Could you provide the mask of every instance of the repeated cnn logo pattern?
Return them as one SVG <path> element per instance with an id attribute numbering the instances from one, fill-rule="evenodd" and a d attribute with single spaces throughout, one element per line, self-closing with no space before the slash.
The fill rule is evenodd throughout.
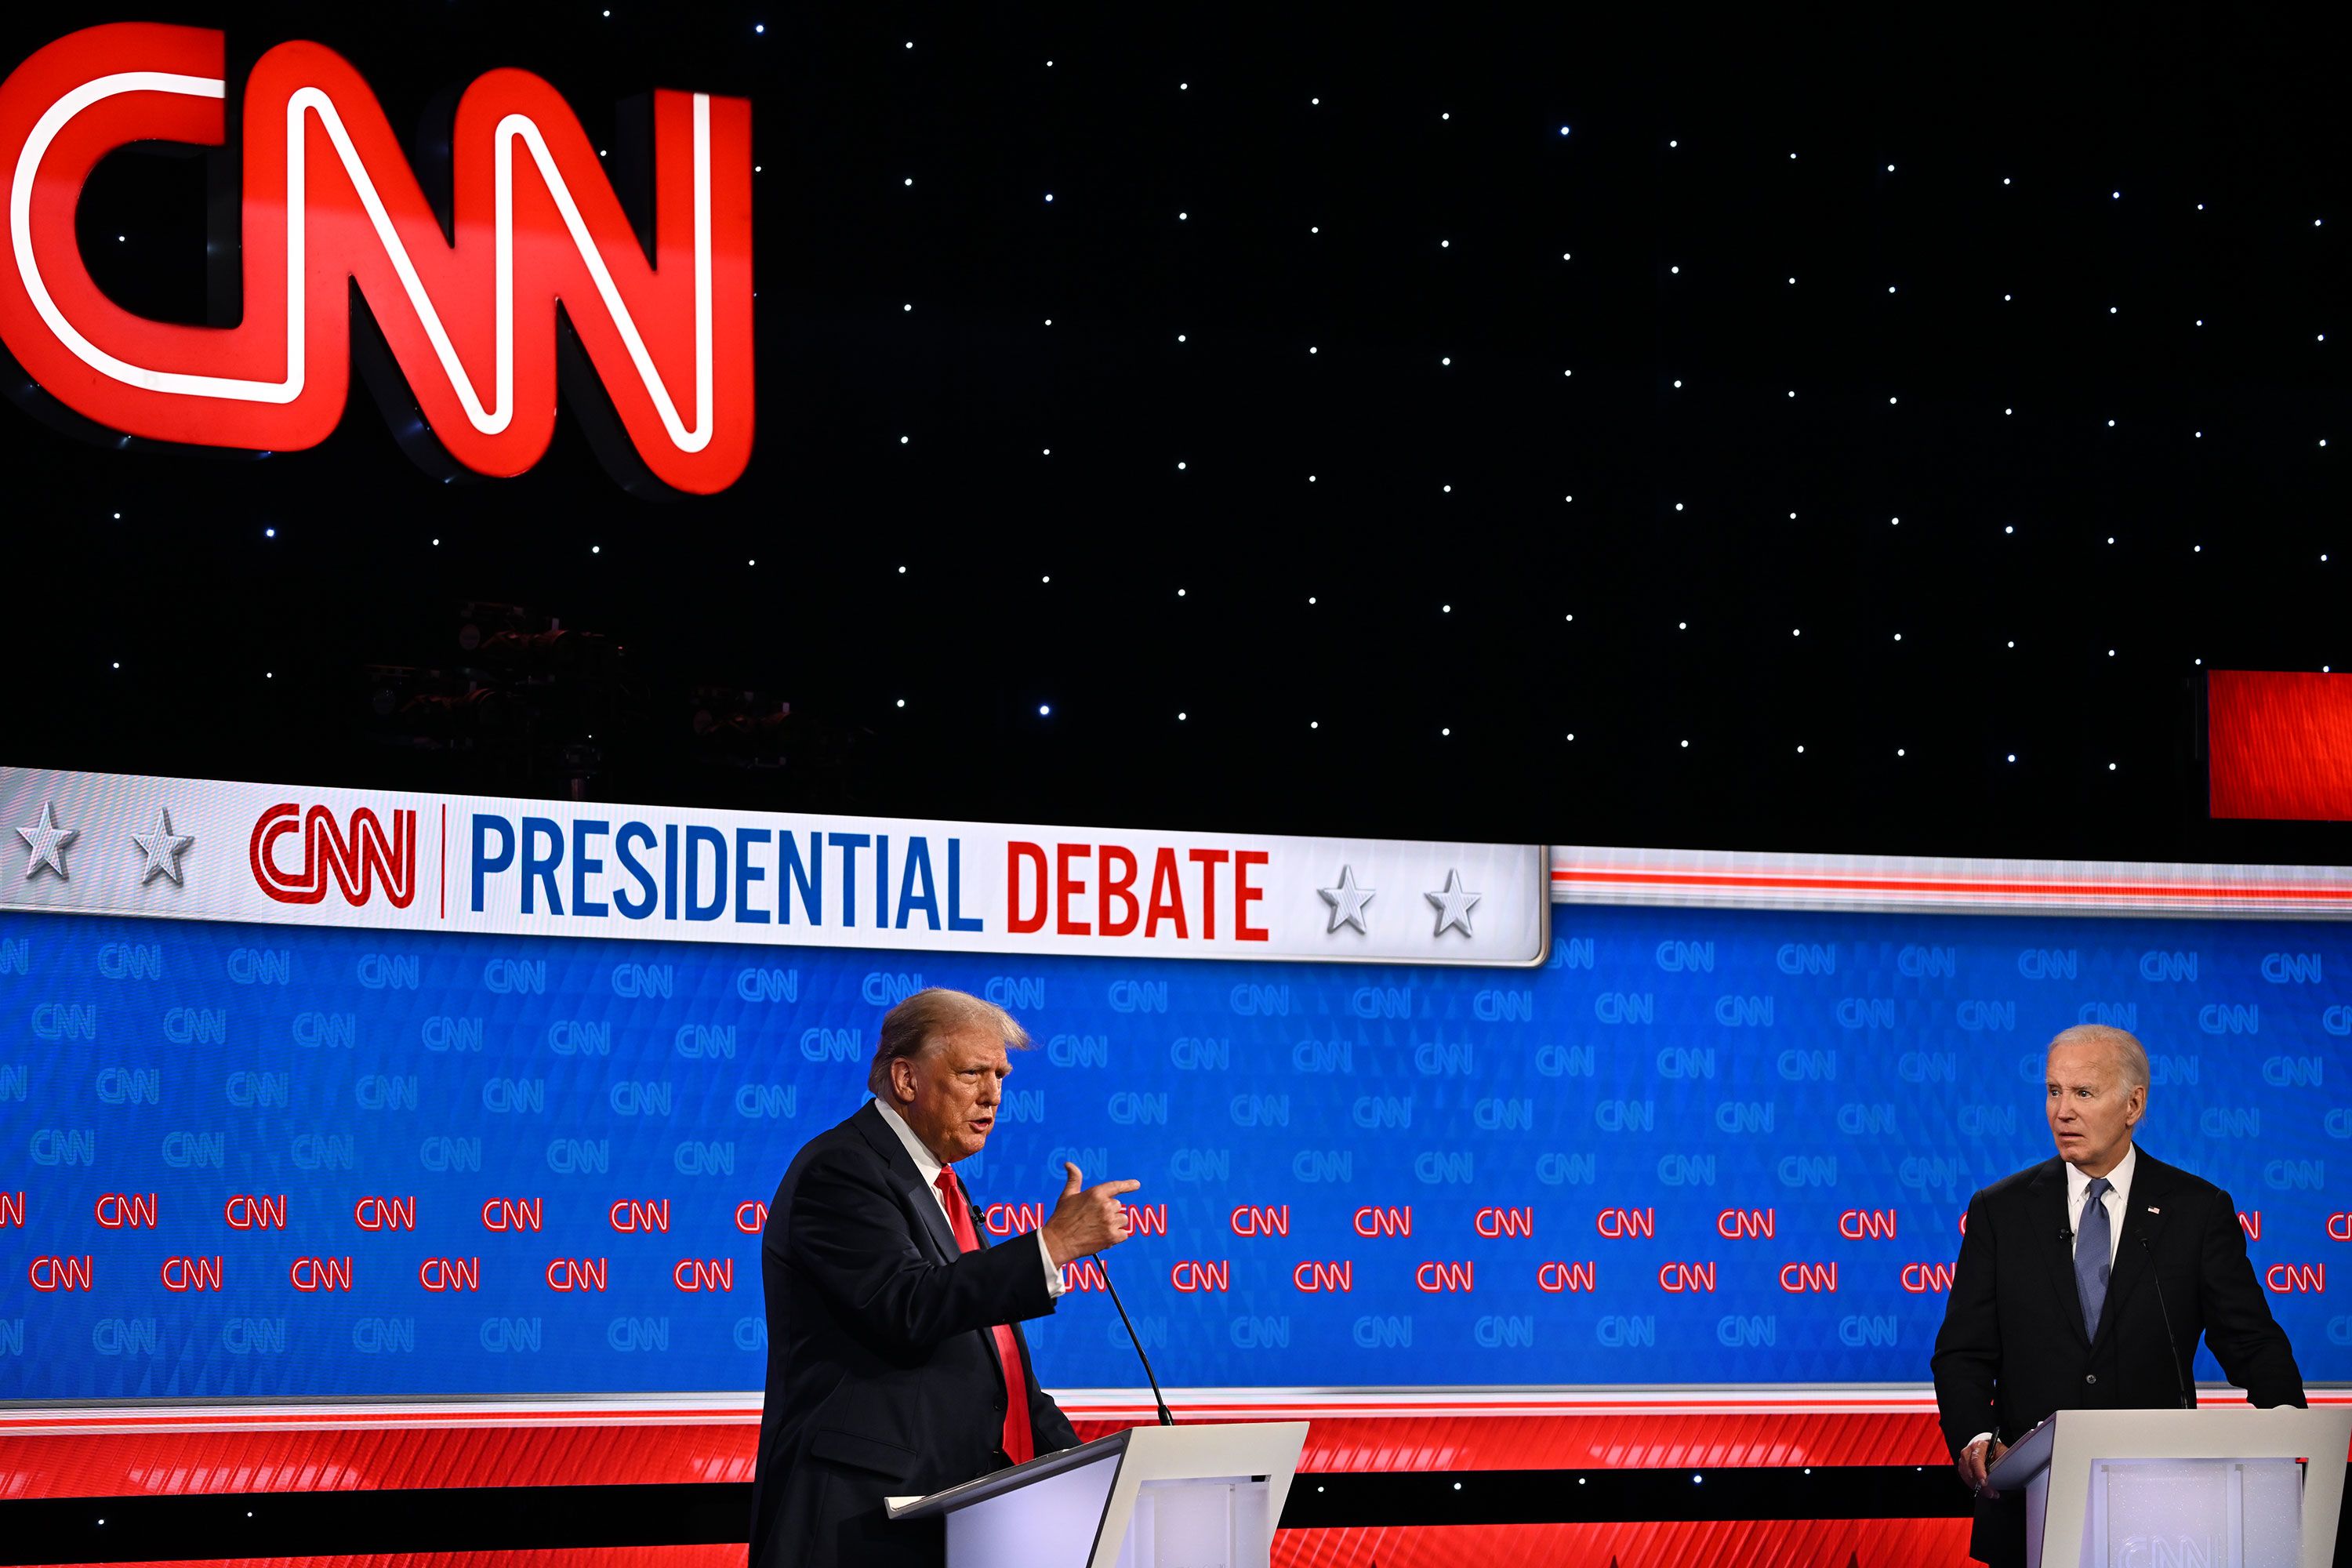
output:
<path id="1" fill-rule="evenodd" d="M 1133 1239 L 1108 1258 L 1144 1342 L 1180 1388 L 1920 1384 L 1972 1191 L 2045 1154 L 2042 1044 L 2074 1022 L 2117 1023 L 2147 1039 L 2156 1079 L 2143 1142 L 2232 1192 L 2257 1272 L 2314 1382 L 2352 1377 L 2352 1314 L 2332 1300 L 2352 1231 L 2340 928 L 2327 922 L 1557 907 L 1549 963 L 1538 971 L 927 953 L 304 928 L 26 913 L 0 919 L 0 1204 L 12 1259 L 0 1295 L 0 1396 L 28 1399 L 756 1389 L 766 1343 L 756 1258 L 767 1198 L 798 1145 L 857 1106 L 882 1012 L 927 984 L 968 988 L 1013 1008 L 1031 1029 L 988 1149 L 961 1170 L 996 1238 L 1038 1225 L 1069 1160 L 1093 1178 L 1135 1175 Z M 261 815 L 274 879 L 333 904 L 399 868 L 404 829 L 280 803 Z M 1059 1387 L 1127 1387 L 1137 1379 L 1100 1264 L 1079 1262 L 1058 1313 L 1031 1327 L 1043 1376 Z"/>
<path id="2" fill-rule="evenodd" d="M 485 73 L 459 99 L 452 135 L 450 242 L 365 79 L 323 46 L 289 41 L 262 55 L 244 87 L 241 322 L 234 327 L 181 326 L 135 316 L 110 301 L 89 278 L 74 237 L 75 205 L 95 164 L 114 149 L 142 141 L 220 146 L 226 137 L 223 35 L 197 28 L 118 23 L 72 33 L 31 56 L 0 87 L 0 169 L 7 179 L 8 265 L 0 268 L 0 337 L 41 390 L 108 428 L 162 440 L 265 451 L 305 448 L 326 439 L 344 408 L 350 361 L 349 282 L 357 282 L 436 442 L 457 463 L 483 475 L 518 475 L 539 460 L 553 431 L 559 303 L 626 437 L 605 454 L 625 476 L 688 493 L 718 492 L 743 471 L 752 441 L 750 107 L 744 100 L 660 90 L 652 99 L 654 187 L 650 264 L 579 121 L 549 83 L 518 69 Z"/>

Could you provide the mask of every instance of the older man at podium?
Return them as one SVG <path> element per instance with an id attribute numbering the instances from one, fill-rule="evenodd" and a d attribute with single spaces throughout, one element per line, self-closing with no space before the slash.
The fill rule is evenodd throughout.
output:
<path id="1" fill-rule="evenodd" d="M 885 1495 L 929 1493 L 1078 1442 L 1067 1419 L 1036 1382 L 1017 1322 L 1053 1312 L 1063 1289 L 1060 1266 L 1127 1239 L 1123 1194 L 1140 1184 L 1116 1180 L 1082 1190 L 1076 1166 L 1041 1230 L 991 1247 L 954 1163 L 980 1152 L 995 1121 L 1011 1049 L 1028 1046 L 1027 1033 L 1003 1008 L 970 994 L 933 987 L 910 995 L 885 1016 L 868 1078 L 874 1100 L 800 1150 L 780 1184 L 761 1237 L 769 1353 L 750 1544 L 753 1568 L 939 1568 L 945 1548 L 939 1520 L 892 1522 L 885 1517 Z"/>
<path id="2" fill-rule="evenodd" d="M 1999 1568 L 2026 1562 L 2024 1498 L 1990 1489 L 1985 1473 L 2012 1441 L 2057 1409 L 2176 1408 L 2195 1404 L 2189 1373 L 2200 1333 L 2227 1374 L 2258 1406 L 2305 1405 L 2304 1385 L 2288 1339 L 2273 1319 L 2252 1271 L 2231 1196 L 2211 1184 L 2135 1149 L 2134 1131 L 2146 1113 L 2150 1074 L 2142 1043 L 2120 1028 L 2084 1025 L 2060 1032 L 2047 1050 L 2045 1097 L 2057 1156 L 1997 1182 L 1973 1195 L 1932 1364 L 1941 1426 L 1961 1479 L 1978 1496 L 1970 1554 Z"/>

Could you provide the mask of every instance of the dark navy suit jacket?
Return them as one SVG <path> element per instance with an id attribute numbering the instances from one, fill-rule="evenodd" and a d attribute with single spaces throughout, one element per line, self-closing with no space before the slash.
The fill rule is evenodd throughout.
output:
<path id="1" fill-rule="evenodd" d="M 2074 1265 L 2064 1163 L 2055 1157 L 1990 1184 L 1972 1197 L 1932 1367 L 1942 1429 L 1954 1459 L 1971 1436 L 1989 1430 L 2011 1443 L 2056 1409 L 2175 1408 L 2183 1368 L 2190 1377 L 2200 1333 L 2228 1377 L 2259 1407 L 2305 1405 L 2300 1369 L 2254 1276 L 2231 1200 L 2222 1189 L 2139 1150 L 2096 1338 L 2086 1336 Z M 2021 1564 L 2025 1560 L 2024 1494 L 2019 1489 L 1977 1504 L 1970 1552 L 1989 1564 Z M 2167 1309 L 2174 1339 L 2168 1347 Z"/>
<path id="2" fill-rule="evenodd" d="M 780 1183 L 762 1236 L 762 1267 L 769 1338 L 766 1391 L 757 1462 L 751 1555 L 751 1568 L 938 1568 L 944 1553 L 940 1522 L 892 1523 L 883 1516 L 884 1496 L 927 1494 L 1004 1467 L 1002 1431 L 1006 1392 L 990 1327 L 1049 1314 L 1055 1309 L 1034 1235 L 991 1248 L 976 1216 L 982 1250 L 961 1255 L 935 1193 L 924 1184 L 904 1147 L 872 1102 L 803 1147 Z M 1061 1410 L 1038 1387 L 1024 1341 L 1019 1344 L 1036 1453 L 1076 1446 L 1077 1437 Z"/>

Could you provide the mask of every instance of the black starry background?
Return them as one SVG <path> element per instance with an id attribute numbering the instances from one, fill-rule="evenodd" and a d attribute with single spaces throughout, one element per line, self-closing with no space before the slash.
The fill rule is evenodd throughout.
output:
<path id="1" fill-rule="evenodd" d="M 141 12 L 228 32 L 232 73 L 275 41 L 314 37 L 359 65 L 404 132 L 446 90 L 509 64 L 547 76 L 601 141 L 624 99 L 656 85 L 751 96 L 755 122 L 760 429 L 751 469 L 719 498 L 646 502 L 614 484 L 570 414 L 539 468 L 517 480 L 444 484 L 404 457 L 362 387 L 324 447 L 266 458 L 93 444 L 0 408 L 8 470 L 7 762 L 135 772 L 1028 821 L 1696 847 L 2345 863 L 2342 827 L 2208 822 L 2198 729 L 2202 667 L 2315 669 L 2352 660 L 2336 582 L 2348 571 L 2344 39 L 2305 9 L 2153 5 L 1790 16 L 1685 9 L 938 6 L 219 5 Z M 79 219 L 93 275 L 128 308 L 191 321 L 205 313 L 205 159 L 141 149 L 100 166 Z M 459 629 L 542 631 L 552 618 L 606 645 L 521 669 L 467 652 Z M 8 61 L 102 14 L 73 7 L 0 20 Z"/>

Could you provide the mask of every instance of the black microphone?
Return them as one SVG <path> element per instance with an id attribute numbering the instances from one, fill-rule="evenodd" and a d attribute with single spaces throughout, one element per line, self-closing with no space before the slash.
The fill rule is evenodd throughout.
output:
<path id="1" fill-rule="evenodd" d="M 2142 1231 L 2137 1237 L 2149 1264 L 2151 1282 L 2155 1289 L 2165 1329 L 2168 1355 L 2174 1367 L 2180 1394 L 2180 1408 L 2195 1409 L 2195 1399 L 2179 1356 L 2177 1340 L 2174 1336 L 2161 1287 L 2160 1279 L 2156 1272 L 2148 1237 Z"/>
<path id="2" fill-rule="evenodd" d="M 1104 1280 L 1145 1372 L 1158 1411 L 1159 1423 L 1164 1426 L 1173 1426 L 1176 1423 L 1161 1394 L 1147 1356 L 1099 1255 L 1095 1255 L 1093 1259 Z"/>

